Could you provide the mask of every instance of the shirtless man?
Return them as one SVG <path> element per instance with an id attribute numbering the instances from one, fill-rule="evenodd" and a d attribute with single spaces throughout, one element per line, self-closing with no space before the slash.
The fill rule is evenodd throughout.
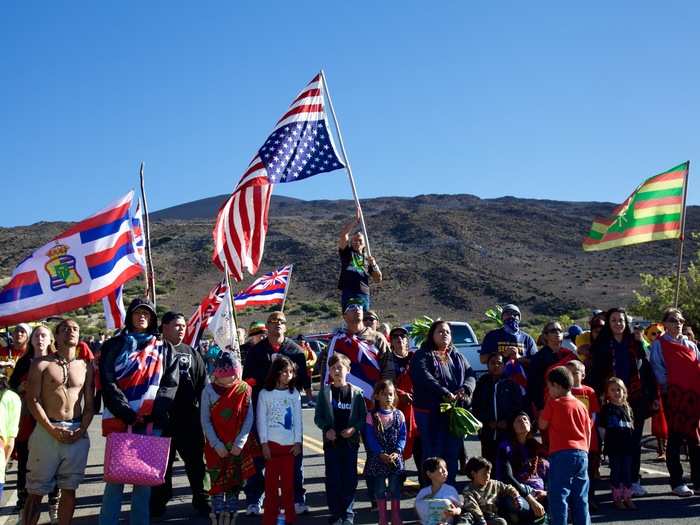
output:
<path id="1" fill-rule="evenodd" d="M 71 524 L 76 503 L 75 491 L 83 479 L 90 445 L 87 431 L 93 416 L 93 368 L 86 360 L 77 358 L 80 328 L 73 320 L 64 320 L 56 326 L 55 335 L 57 354 L 38 359 L 31 364 L 26 395 L 29 410 L 38 423 L 29 440 L 29 454 L 27 488 L 29 495 L 24 508 L 22 524 L 36 525 L 40 514 L 40 506 L 43 495 L 49 494 L 56 484 L 62 491 L 59 503 L 59 525 Z"/>

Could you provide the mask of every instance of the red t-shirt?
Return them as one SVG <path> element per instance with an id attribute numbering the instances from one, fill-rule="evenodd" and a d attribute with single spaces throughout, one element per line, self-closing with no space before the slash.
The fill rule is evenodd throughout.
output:
<path id="1" fill-rule="evenodd" d="M 588 452 L 591 434 L 591 421 L 585 406 L 573 396 L 564 396 L 556 399 L 548 399 L 544 408 L 540 415 L 540 419 L 547 421 L 549 424 L 547 429 L 549 437 L 549 454 L 559 451 L 575 449 Z"/>

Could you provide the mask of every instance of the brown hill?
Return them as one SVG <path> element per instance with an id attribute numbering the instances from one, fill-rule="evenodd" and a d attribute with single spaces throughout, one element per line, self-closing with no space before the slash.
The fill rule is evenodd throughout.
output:
<path id="1" fill-rule="evenodd" d="M 372 250 L 383 270 L 385 281 L 372 287 L 374 306 L 392 325 L 426 313 L 434 317 L 474 320 L 482 318 L 483 310 L 497 302 L 518 302 L 527 317 L 582 313 L 593 306 L 602 308 L 631 302 L 632 290 L 639 286 L 639 272 L 673 272 L 678 243 L 666 241 L 596 253 L 584 253 L 579 246 L 594 216 L 607 215 L 614 205 L 606 203 L 582 203 L 512 198 L 484 199 L 469 195 L 423 195 L 412 198 L 389 197 L 364 200 L 363 204 Z M 288 306 L 292 324 L 307 331 L 325 329 L 338 324 L 339 308 L 336 286 L 338 267 L 336 244 L 339 229 L 354 214 L 352 201 L 305 201 L 283 197 L 273 197 L 268 238 L 261 273 L 288 263 L 295 263 Z M 213 217 L 225 196 L 217 196 L 152 213 L 152 246 L 160 294 L 159 305 L 189 313 L 221 275 L 211 263 Z M 67 223 L 38 223 L 31 226 L 0 229 L 0 242 L 7 248 L 0 257 L 0 278 L 7 278 L 21 258 L 65 228 Z M 700 210 L 689 207 L 687 231 L 696 231 L 700 225 Z M 265 313 L 254 312 L 241 316 L 244 323 Z M 697 247 L 689 242 L 686 253 L 693 253 Z M 242 288 L 254 279 L 250 278 L 233 288 Z"/>

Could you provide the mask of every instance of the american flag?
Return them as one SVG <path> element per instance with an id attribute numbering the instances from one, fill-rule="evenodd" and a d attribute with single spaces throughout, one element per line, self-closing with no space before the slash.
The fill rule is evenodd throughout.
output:
<path id="1" fill-rule="evenodd" d="M 264 275 L 256 280 L 245 290 L 234 297 L 234 302 L 236 309 L 240 310 L 248 307 L 259 306 L 264 306 L 282 303 L 284 300 L 293 265 L 287 265 Z"/>
<path id="2" fill-rule="evenodd" d="M 331 133 L 328 128 L 323 99 L 323 77 L 319 74 L 302 90 L 276 125 L 269 137 L 255 155 L 231 196 L 220 208 L 213 232 L 214 244 L 213 263 L 223 271 L 226 265 L 236 281 L 242 280 L 244 269 L 252 275 L 256 273 L 262 257 L 268 224 L 268 214 L 273 184 L 291 182 L 344 167 L 335 149 Z"/>
<path id="3" fill-rule="evenodd" d="M 195 346 L 204 330 L 207 328 L 213 316 L 219 307 L 228 291 L 228 287 L 225 278 L 215 286 L 202 301 L 193 314 L 187 323 L 183 342 L 188 345 Z"/>

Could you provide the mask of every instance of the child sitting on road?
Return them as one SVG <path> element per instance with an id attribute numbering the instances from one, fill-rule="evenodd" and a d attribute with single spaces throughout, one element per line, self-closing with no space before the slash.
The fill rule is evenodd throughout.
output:
<path id="1" fill-rule="evenodd" d="M 422 525 L 437 525 L 452 524 L 460 516 L 463 499 L 454 487 L 446 483 L 448 471 L 446 463 L 442 458 L 436 457 L 426 458 L 422 465 L 422 470 L 425 477 L 430 481 L 430 485 L 423 488 L 418 492 L 415 501 L 415 508 Z"/>
<path id="2" fill-rule="evenodd" d="M 466 466 L 467 474 L 471 481 L 463 491 L 464 501 L 462 512 L 470 525 L 509 525 L 504 517 L 511 511 L 518 508 L 518 492 L 513 486 L 490 478 L 493 465 L 486 458 L 476 456 L 469 459 Z M 512 502 L 507 509 L 505 504 L 509 498 Z"/>

